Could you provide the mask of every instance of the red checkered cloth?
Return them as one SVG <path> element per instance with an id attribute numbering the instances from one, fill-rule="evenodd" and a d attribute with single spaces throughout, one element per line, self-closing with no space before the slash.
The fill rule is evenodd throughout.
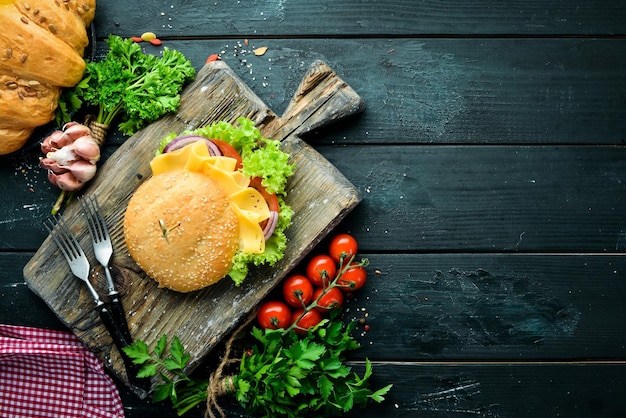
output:
<path id="1" fill-rule="evenodd" d="M 66 332 L 0 324 L 0 418 L 124 418 L 124 411 L 118 390 L 110 376 L 106 375 L 101 361 L 73 334 Z"/>

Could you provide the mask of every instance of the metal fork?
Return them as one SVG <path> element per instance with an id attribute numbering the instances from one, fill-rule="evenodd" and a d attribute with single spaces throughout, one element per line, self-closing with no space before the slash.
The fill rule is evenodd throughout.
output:
<path id="1" fill-rule="evenodd" d="M 132 338 L 129 330 L 119 292 L 117 291 L 109 269 L 109 264 L 113 253 L 113 249 L 111 240 L 107 225 L 97 200 L 97 196 L 85 196 L 78 199 L 82 209 L 91 238 L 95 256 L 98 261 L 104 269 L 106 278 L 110 308 L 124 336 L 129 343 L 132 343 Z"/>
<path id="2" fill-rule="evenodd" d="M 67 261 L 73 274 L 78 278 L 85 283 L 96 305 L 96 308 L 103 323 L 112 337 L 114 343 L 118 349 L 125 365 L 129 382 L 145 392 L 151 383 L 143 379 L 138 379 L 139 366 L 132 362 L 132 361 L 124 351 L 123 348 L 131 344 L 131 341 L 125 338 L 118 324 L 114 318 L 109 307 L 100 298 L 97 292 L 89 280 L 90 270 L 90 264 L 81 246 L 73 232 L 64 220 L 61 217 L 55 216 L 43 224 Z"/>
<path id="3" fill-rule="evenodd" d="M 54 241 L 61 251 L 68 263 L 73 274 L 85 283 L 91 295 L 95 302 L 97 307 L 104 305 L 104 302 L 100 299 L 98 294 L 93 286 L 89 281 L 90 265 L 88 260 L 75 236 L 69 227 L 62 218 L 56 216 L 51 219 L 48 219 L 48 223 L 43 222 L 45 227 Z"/>

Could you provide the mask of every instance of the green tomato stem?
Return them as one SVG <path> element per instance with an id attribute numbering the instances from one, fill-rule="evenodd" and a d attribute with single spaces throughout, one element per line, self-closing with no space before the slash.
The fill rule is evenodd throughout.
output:
<path id="1" fill-rule="evenodd" d="M 354 267 L 352 264 L 354 260 L 355 256 L 351 255 L 347 263 L 343 262 L 343 258 L 341 259 L 339 272 L 327 285 L 325 284 L 322 291 L 319 296 L 308 305 L 304 307 L 302 314 L 287 328 L 283 332 L 283 334 L 287 333 L 297 328 L 303 330 L 304 329 L 296 325 L 308 312 L 317 307 L 319 307 L 319 300 L 325 296 L 332 288 L 337 287 L 341 288 L 342 286 L 338 285 L 338 282 L 348 269 Z M 368 259 L 363 259 L 356 265 L 365 266 L 369 264 Z M 324 277 L 322 277 L 324 284 L 325 282 Z"/>

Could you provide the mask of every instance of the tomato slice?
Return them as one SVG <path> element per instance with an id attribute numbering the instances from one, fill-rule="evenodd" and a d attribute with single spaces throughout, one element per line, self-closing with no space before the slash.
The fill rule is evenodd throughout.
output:
<path id="1" fill-rule="evenodd" d="M 236 168 L 240 170 L 243 166 L 242 162 L 242 158 L 235 148 L 228 143 L 224 141 L 217 139 L 211 138 L 210 140 L 218 147 L 223 156 L 229 157 L 234 159 L 237 161 Z"/>

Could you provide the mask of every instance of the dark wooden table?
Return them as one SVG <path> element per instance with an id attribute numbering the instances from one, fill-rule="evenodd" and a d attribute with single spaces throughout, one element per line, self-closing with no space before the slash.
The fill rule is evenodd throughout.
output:
<path id="1" fill-rule="evenodd" d="M 363 347 L 350 358 L 358 366 L 366 356 L 375 362 L 373 385 L 395 384 L 385 403 L 357 412 L 353 416 L 492 417 L 626 417 L 626 302 L 626 147 L 626 9 L 620 1 L 412 1 L 206 1 L 132 2 L 109 0 L 99 3 L 95 22 L 99 49 L 108 33 L 131 36 L 154 30 L 168 47 L 180 50 L 200 69 L 208 55 L 216 53 L 279 115 L 284 110 L 308 66 L 317 58 L 329 64 L 366 102 L 365 112 L 303 138 L 335 165 L 363 193 L 363 201 L 336 229 L 353 233 L 361 243 L 361 252 L 381 274 L 371 276 L 367 289 L 349 304 L 352 314 L 366 317 L 371 329 L 356 334 Z M 26 287 L 21 270 L 47 236 L 42 224 L 57 193 L 38 166 L 37 137 L 20 152 L 0 158 L 0 322 L 65 330 L 47 306 Z M 151 405 L 120 386 L 127 417 L 176 416 L 163 405 Z M 108 138 L 105 159 L 127 138 L 116 132 Z M 253 48 L 267 46 L 267 54 L 254 57 Z M 236 406 L 228 405 L 233 417 L 241 412 Z"/>

